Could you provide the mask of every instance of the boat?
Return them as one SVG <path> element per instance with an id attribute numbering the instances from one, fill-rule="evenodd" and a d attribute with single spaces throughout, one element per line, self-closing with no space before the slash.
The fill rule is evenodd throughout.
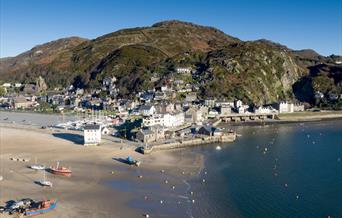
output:
<path id="1" fill-rule="evenodd" d="M 51 166 L 49 169 L 50 172 L 54 174 L 66 176 L 71 176 L 72 172 L 69 168 L 64 167 L 60 167 L 59 164 L 59 163 L 58 161 L 56 167 Z"/>
<path id="2" fill-rule="evenodd" d="M 37 183 L 38 183 L 42 186 L 52 187 L 53 185 L 51 181 L 46 180 L 46 171 L 44 171 L 44 175 L 43 179 L 38 181 Z"/>
<path id="3" fill-rule="evenodd" d="M 35 158 L 35 164 L 30 166 L 31 169 L 38 170 L 45 170 L 45 166 L 41 164 L 37 164 L 37 158 Z"/>
<path id="4" fill-rule="evenodd" d="M 42 201 L 35 203 L 23 212 L 24 217 L 25 216 L 35 216 L 47 213 L 51 211 L 56 208 L 58 200 L 45 200 L 43 201 Z"/>
<path id="5" fill-rule="evenodd" d="M 221 150 L 222 149 L 221 146 L 216 146 L 215 150 L 216 149 L 217 150 Z"/>
<path id="6" fill-rule="evenodd" d="M 141 162 L 133 159 L 131 156 L 128 156 L 126 160 L 128 164 L 138 166 L 136 167 L 140 166 Z"/>
<path id="7" fill-rule="evenodd" d="M 34 164 L 36 165 L 31 165 L 30 168 L 36 170 L 44 170 L 45 168 L 45 166 L 44 165 Z"/>

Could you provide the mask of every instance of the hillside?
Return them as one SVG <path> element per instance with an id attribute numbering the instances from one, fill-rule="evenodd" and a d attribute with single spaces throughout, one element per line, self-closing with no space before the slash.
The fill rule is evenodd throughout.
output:
<path id="1" fill-rule="evenodd" d="M 294 98 L 307 101 L 312 100 L 312 92 L 309 87 L 304 89 L 311 95 L 303 98 L 297 92 L 303 92 L 300 81 L 309 77 L 314 77 L 323 74 L 330 78 L 330 72 L 334 72 L 334 78 L 340 78 L 341 70 L 335 62 L 341 57 L 336 56 L 324 57 L 311 50 L 294 51 L 282 45 L 266 40 L 251 41 L 245 42 L 228 35 L 217 29 L 179 21 L 163 21 L 148 27 L 125 29 L 104 35 L 92 40 L 88 40 L 75 37 L 62 39 L 34 47 L 29 51 L 12 58 L 1 58 L 0 75 L 3 80 L 8 80 L 26 82 L 33 81 L 39 76 L 44 76 L 49 88 L 64 87 L 77 81 L 78 85 L 89 89 L 98 87 L 102 79 L 107 76 L 117 76 L 120 96 L 134 96 L 135 92 L 145 90 L 165 83 L 174 76 L 175 67 L 192 67 L 196 72 L 196 78 L 189 78 L 188 82 L 200 86 L 198 92 L 202 97 L 239 98 L 249 102 L 259 104 Z M 311 73 L 322 64 L 329 64 L 317 74 Z M 151 82 L 152 75 L 157 75 L 161 80 Z M 334 80 L 333 86 L 339 87 L 340 80 Z M 314 87 L 310 78 L 307 86 Z"/>

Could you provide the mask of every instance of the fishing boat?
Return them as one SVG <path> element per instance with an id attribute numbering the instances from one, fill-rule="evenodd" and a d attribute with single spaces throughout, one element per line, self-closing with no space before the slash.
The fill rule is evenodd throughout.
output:
<path id="1" fill-rule="evenodd" d="M 128 164 L 138 166 L 136 167 L 140 166 L 141 162 L 133 159 L 131 156 L 128 156 L 126 160 Z"/>
<path id="2" fill-rule="evenodd" d="M 72 172 L 69 168 L 64 167 L 60 167 L 59 164 L 59 163 L 58 161 L 56 167 L 51 166 L 49 169 L 50 172 L 54 174 L 66 176 L 71 176 Z"/>
<path id="3" fill-rule="evenodd" d="M 52 187 L 53 185 L 51 181 L 46 180 L 46 171 L 44 171 L 44 175 L 43 179 L 38 181 L 38 183 L 42 186 Z"/>
<path id="4" fill-rule="evenodd" d="M 58 200 L 45 200 L 36 203 L 30 206 L 30 208 L 26 209 L 23 214 L 25 216 L 36 216 L 38 215 L 47 213 L 51 211 L 56 208 Z"/>
<path id="5" fill-rule="evenodd" d="M 41 164 L 37 164 L 37 158 L 35 158 L 35 164 L 30 166 L 31 169 L 38 170 L 45 170 L 45 166 Z"/>

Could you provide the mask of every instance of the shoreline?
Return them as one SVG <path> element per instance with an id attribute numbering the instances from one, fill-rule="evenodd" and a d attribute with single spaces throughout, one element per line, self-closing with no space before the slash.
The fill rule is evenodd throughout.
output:
<path id="1" fill-rule="evenodd" d="M 50 213 L 54 216 L 73 217 L 88 215 L 104 217 L 122 216 L 129 217 L 138 217 L 146 213 L 154 217 L 168 214 L 177 206 L 177 201 L 181 201 L 183 210 L 190 211 L 192 206 L 188 203 L 190 196 L 188 192 L 189 186 L 188 181 L 196 177 L 203 168 L 203 155 L 193 153 L 188 150 L 164 151 L 145 156 L 136 152 L 131 147 L 121 150 L 121 143 L 106 142 L 102 145 L 97 147 L 85 147 L 67 138 L 54 137 L 50 130 L 42 130 L 35 128 L 27 129 L 13 125 L 11 128 L 0 126 L 1 142 L 1 151 L 0 158 L 2 167 L 0 172 L 4 178 L 0 183 L 0 206 L 9 200 L 16 200 L 28 197 L 37 200 L 49 198 L 59 198 L 59 204 L 56 210 Z M 47 166 L 54 165 L 58 159 L 63 166 L 72 167 L 73 175 L 69 178 L 60 177 L 47 173 L 47 178 L 53 182 L 54 187 L 50 189 L 37 186 L 34 181 L 41 179 L 42 173 L 33 171 L 25 166 L 33 163 L 35 158 L 41 163 Z M 125 158 L 129 155 L 143 162 L 141 167 L 132 167 L 122 162 L 120 158 Z M 12 156 L 32 159 L 27 163 L 9 160 Z M 179 210 L 179 215 L 185 215 L 183 211 Z M 129 191 L 125 191 L 125 187 L 129 187 Z M 160 204 L 160 200 L 164 200 L 164 204 Z M 111 202 L 117 202 L 114 207 Z M 167 178 L 168 184 L 164 183 Z M 164 173 L 159 172 L 164 169 Z M 147 201 L 143 196 L 147 196 Z"/>
<path id="2" fill-rule="evenodd" d="M 274 124 L 276 125 L 285 124 L 294 124 L 303 123 L 318 122 L 323 121 L 321 122 L 336 120 L 342 120 L 342 111 L 339 112 L 341 113 L 337 113 L 331 114 L 331 112 L 311 112 L 316 114 L 312 115 L 308 115 L 297 113 L 299 114 L 287 114 L 280 119 L 276 120 L 251 121 L 237 122 L 228 122 L 224 123 L 222 122 L 217 126 L 228 126 L 226 125 L 235 126 L 262 126 Z"/>

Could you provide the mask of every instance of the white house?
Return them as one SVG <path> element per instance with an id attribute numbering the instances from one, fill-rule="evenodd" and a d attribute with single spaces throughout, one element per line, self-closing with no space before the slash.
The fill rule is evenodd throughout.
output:
<path id="1" fill-rule="evenodd" d="M 142 105 L 141 107 L 140 105 L 139 111 L 141 115 L 146 116 L 150 116 L 154 114 L 155 114 L 156 110 L 154 106 L 152 105 L 153 106 L 149 105 Z"/>
<path id="2" fill-rule="evenodd" d="M 17 88 L 23 87 L 22 86 L 22 84 L 20 83 L 16 83 L 13 85 Z"/>
<path id="3" fill-rule="evenodd" d="M 178 67 L 180 68 L 176 68 L 177 73 L 191 73 L 192 71 L 193 70 L 189 67 Z"/>
<path id="4" fill-rule="evenodd" d="M 294 104 L 292 103 L 284 102 L 280 102 L 277 107 L 277 108 L 280 114 L 281 113 L 290 113 L 294 112 Z"/>
<path id="5" fill-rule="evenodd" d="M 167 127 L 174 127 L 183 125 L 185 121 L 185 117 L 184 112 L 178 112 L 174 113 L 168 113 L 164 114 L 164 126 Z"/>
<path id="6" fill-rule="evenodd" d="M 162 114 L 153 114 L 155 115 L 144 117 L 143 120 L 143 126 L 150 127 L 148 126 L 162 125 L 163 127 L 164 123 L 164 116 L 163 118 Z"/>
<path id="7" fill-rule="evenodd" d="M 101 142 L 101 129 L 100 125 L 94 124 L 87 124 L 84 128 L 84 146 L 95 145 L 99 145 Z"/>
<path id="8" fill-rule="evenodd" d="M 106 127 L 102 127 L 101 129 L 101 133 L 104 135 L 109 135 L 110 134 L 110 130 Z"/>
<path id="9" fill-rule="evenodd" d="M 268 114 L 274 112 L 274 109 L 270 106 L 265 106 L 267 107 L 261 106 L 255 109 L 255 113 L 264 114 Z"/>
<path id="10" fill-rule="evenodd" d="M 6 88 L 7 88 L 11 87 L 11 83 L 4 83 L 2 86 Z"/>
<path id="11" fill-rule="evenodd" d="M 237 109 L 243 105 L 242 101 L 240 100 L 235 100 L 234 103 L 235 108 Z"/>
<path id="12" fill-rule="evenodd" d="M 238 107 L 237 110 L 239 114 L 243 114 L 247 113 L 248 106 L 246 105 L 242 105 Z"/>

